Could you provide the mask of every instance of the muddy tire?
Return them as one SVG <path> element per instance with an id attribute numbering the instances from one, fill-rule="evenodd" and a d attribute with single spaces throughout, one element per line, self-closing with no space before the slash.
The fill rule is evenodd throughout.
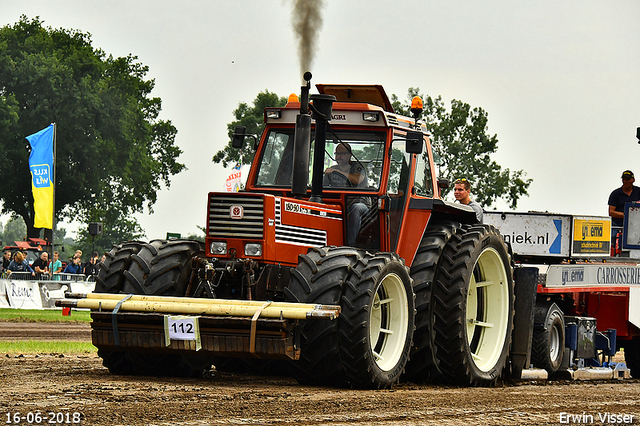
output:
<path id="1" fill-rule="evenodd" d="M 411 348 L 415 317 L 415 298 L 408 269 L 403 262 L 395 253 L 380 253 L 375 255 L 367 255 L 359 260 L 343 289 L 341 304 L 342 309 L 339 319 L 339 345 L 342 363 L 350 386 L 357 388 L 389 388 L 397 382 L 405 367 Z"/>
<path id="2" fill-rule="evenodd" d="M 111 351 L 102 349 L 98 349 L 97 354 L 102 360 L 103 366 L 107 368 L 112 374 L 119 375 L 131 375 L 135 374 L 133 367 L 127 359 L 126 353 L 122 351 Z"/>
<path id="3" fill-rule="evenodd" d="M 404 378 L 409 381 L 422 382 L 437 379 L 440 375 L 437 369 L 435 345 L 433 338 L 433 330 L 434 318 L 432 306 L 432 291 L 434 278 L 444 247 L 460 224 L 452 222 L 433 225 L 426 230 L 410 269 L 410 275 L 414 282 L 414 291 L 416 298 L 416 315 L 415 320 L 416 328 L 414 333 L 412 349 Z"/>
<path id="4" fill-rule="evenodd" d="M 124 273 L 131 265 L 131 255 L 137 254 L 144 242 L 136 241 L 130 241 L 114 246 L 106 255 L 105 261 L 99 264 L 99 272 L 96 278 L 96 284 L 94 292 L 99 293 L 120 293 L 125 280 Z"/>
<path id="5" fill-rule="evenodd" d="M 130 255 L 131 261 L 128 269 L 122 272 L 124 279 L 120 293 L 128 293 L 148 295 L 184 296 L 188 284 L 192 274 L 191 265 L 191 257 L 196 256 L 203 256 L 203 244 L 197 241 L 183 240 L 154 240 L 147 244 L 141 244 L 138 251 Z M 104 365 L 114 374 L 122 374 L 185 377 L 198 377 L 211 366 L 211 358 L 193 354 L 159 353 L 128 351 L 108 351 L 100 350 L 98 354 L 102 357 Z"/>
<path id="6" fill-rule="evenodd" d="M 105 261 L 100 263 L 94 292 L 99 293 L 120 293 L 125 280 L 124 273 L 129 267 L 131 263 L 131 256 L 139 251 L 144 242 L 136 241 L 130 241 L 114 246 L 106 255 Z M 124 352 L 99 349 L 97 354 L 102 360 L 103 364 L 112 374 L 121 375 L 130 375 L 134 373 L 133 369 Z"/>
<path id="7" fill-rule="evenodd" d="M 433 300 L 436 353 L 439 370 L 446 381 L 459 385 L 484 386 L 493 385 L 502 375 L 507 364 L 512 332 L 514 311 L 514 292 L 512 274 L 507 248 L 497 230 L 491 225 L 466 225 L 457 230 L 445 247 L 435 279 Z"/>
<path id="8" fill-rule="evenodd" d="M 306 255 L 299 255 L 298 266 L 292 271 L 290 284 L 285 289 L 285 297 L 287 301 L 301 303 L 312 303 L 332 305 L 340 304 L 344 284 L 349 277 L 353 268 L 362 257 L 363 251 L 349 247 L 311 248 Z M 311 319 L 304 322 L 300 328 L 300 359 L 291 363 L 291 374 L 301 383 L 318 385 L 347 386 L 345 373 L 340 361 L 340 356 L 337 320 Z"/>
<path id="9" fill-rule="evenodd" d="M 201 377 L 204 371 L 209 369 L 211 365 L 210 357 L 197 355 L 169 354 L 162 354 L 142 352 L 124 351 L 112 351 L 98 350 L 98 355 L 103 359 L 103 364 L 112 374 L 121 375 L 149 376 L 164 377 Z"/>
<path id="10" fill-rule="evenodd" d="M 541 305 L 536 307 L 532 343 L 531 361 L 534 367 L 545 369 L 551 377 L 559 368 L 563 359 L 565 343 L 565 325 L 563 313 L 555 303 Z"/>
<path id="11" fill-rule="evenodd" d="M 128 270 L 124 272 L 125 280 L 122 292 L 145 295 L 184 296 L 192 274 L 191 259 L 195 256 L 204 256 L 204 244 L 197 241 L 187 240 L 154 240 L 147 244 L 143 244 L 138 253 L 131 255 L 132 262 Z"/>

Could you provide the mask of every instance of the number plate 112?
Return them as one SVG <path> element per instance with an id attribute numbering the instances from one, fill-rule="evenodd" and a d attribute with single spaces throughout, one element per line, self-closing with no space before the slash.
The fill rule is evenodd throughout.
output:
<path id="1" fill-rule="evenodd" d="M 170 346 L 172 340 L 177 341 L 192 341 L 184 343 L 194 343 L 186 346 L 193 347 L 197 352 L 201 347 L 199 324 L 199 317 L 189 316 L 183 316 L 165 315 L 164 322 L 165 342 L 166 346 Z"/>

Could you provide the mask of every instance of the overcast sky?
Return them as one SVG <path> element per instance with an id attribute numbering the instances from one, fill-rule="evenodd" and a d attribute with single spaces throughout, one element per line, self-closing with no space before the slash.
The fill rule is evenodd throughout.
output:
<path id="1" fill-rule="evenodd" d="M 529 194 L 518 203 L 517 211 L 544 211 L 582 215 L 606 215 L 608 194 L 621 184 L 620 175 L 625 168 L 640 173 L 640 148 L 634 135 L 640 124 L 640 0 L 435 1 L 325 0 L 312 70 L 314 83 L 380 84 L 403 100 L 409 87 L 419 87 L 424 94 L 441 96 L 447 105 L 454 98 L 486 110 L 489 117 L 489 133 L 497 135 L 499 142 L 495 160 L 504 168 L 524 170 L 533 181 Z M 162 99 L 161 119 L 169 119 L 178 129 L 176 142 L 184 152 L 180 159 L 189 169 L 174 177 L 170 188 L 160 191 L 153 213 L 138 217 L 149 239 L 165 237 L 166 232 L 194 233 L 205 224 L 207 192 L 221 190 L 229 172 L 211 162 L 211 157 L 227 143 L 226 124 L 233 120 L 232 112 L 241 101 L 249 103 L 265 88 L 282 96 L 299 91 L 301 78 L 296 39 L 291 24 L 291 0 L 180 1 L 97 0 L 2 0 L 0 25 L 14 24 L 22 14 L 41 17 L 46 26 L 91 32 L 93 45 L 114 56 L 135 55 L 151 69 L 148 76 L 157 82 L 152 95 Z"/>

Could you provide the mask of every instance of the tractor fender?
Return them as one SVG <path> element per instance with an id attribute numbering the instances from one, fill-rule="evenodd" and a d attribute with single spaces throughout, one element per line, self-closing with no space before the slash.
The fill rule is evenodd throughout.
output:
<path id="1" fill-rule="evenodd" d="M 456 221 L 465 224 L 473 224 L 478 223 L 475 212 L 471 207 L 459 203 L 455 203 L 439 199 L 433 199 L 411 198 L 409 202 L 409 209 L 432 210 L 432 215 L 431 220 L 439 221 L 443 220 L 452 221 Z"/>

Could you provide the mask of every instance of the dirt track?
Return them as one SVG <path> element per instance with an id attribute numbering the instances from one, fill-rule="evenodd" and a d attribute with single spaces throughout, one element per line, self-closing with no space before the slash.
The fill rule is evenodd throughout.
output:
<path id="1" fill-rule="evenodd" d="M 529 382 L 487 389 L 401 384 L 392 390 L 374 391 L 359 391 L 303 386 L 286 377 L 256 377 L 214 372 L 201 379 L 178 379 L 114 376 L 105 369 L 96 355 L 0 355 L 0 422 L 5 424 L 8 414 L 41 412 L 44 416 L 41 424 L 48 423 L 51 413 L 71 413 L 69 419 L 73 421 L 73 412 L 79 412 L 83 425 L 277 425 L 292 424 L 315 425 L 420 425 L 424 424 L 453 425 L 545 425 L 576 424 L 576 422 L 561 423 L 561 413 L 592 416 L 593 424 L 601 424 L 599 415 L 633 415 L 633 424 L 640 424 L 640 380 L 628 380 L 621 382 Z M 42 325 L 0 323 L 0 339 L 8 340 L 40 338 L 55 339 L 69 339 L 69 324 Z M 73 340 L 88 340 L 88 326 L 74 326 Z"/>

